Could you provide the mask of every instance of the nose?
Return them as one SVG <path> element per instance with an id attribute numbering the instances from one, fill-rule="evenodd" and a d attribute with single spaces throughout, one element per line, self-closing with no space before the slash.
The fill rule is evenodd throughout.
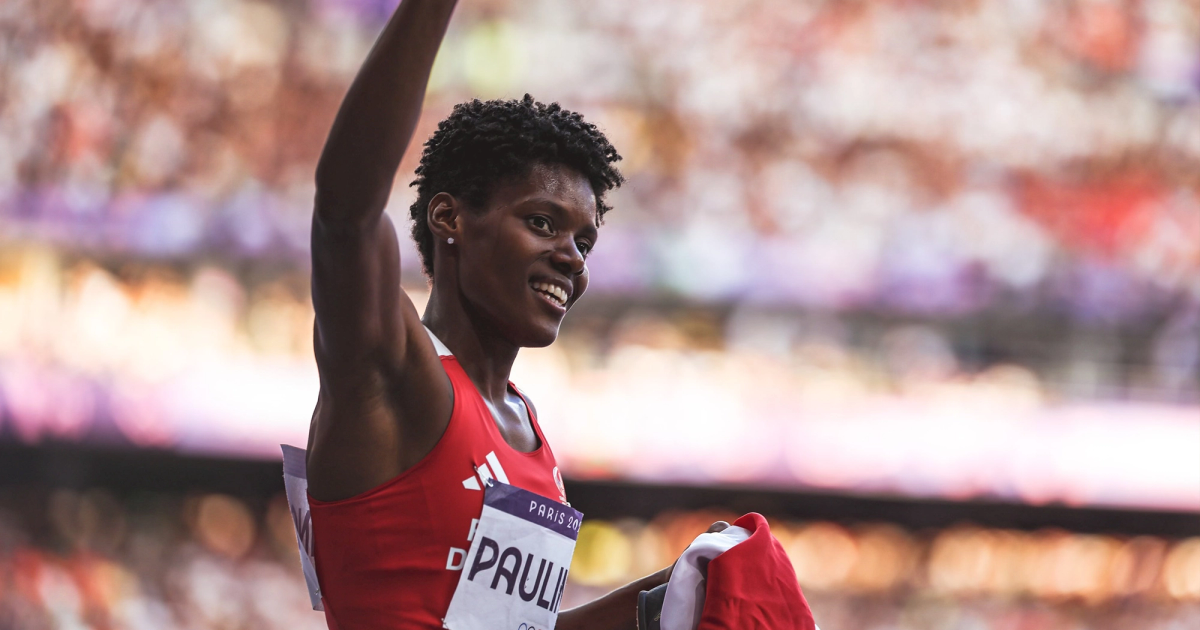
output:
<path id="1" fill-rule="evenodd" d="M 582 273 L 586 267 L 586 262 L 584 257 L 572 239 L 566 239 L 565 242 L 555 249 L 550 260 L 557 270 L 569 276 L 576 276 Z"/>

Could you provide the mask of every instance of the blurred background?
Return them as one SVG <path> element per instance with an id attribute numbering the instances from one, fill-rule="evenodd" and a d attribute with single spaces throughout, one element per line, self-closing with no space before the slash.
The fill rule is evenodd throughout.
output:
<path id="1" fill-rule="evenodd" d="M 551 348 L 523 352 L 513 377 L 536 401 L 575 505 L 586 514 L 565 606 L 665 565 L 713 520 L 762 511 L 792 558 L 819 625 L 828 630 L 1184 629 L 1200 627 L 1200 4 L 1193 0 L 464 0 L 437 61 L 416 144 L 462 99 L 533 96 L 585 112 L 619 147 L 628 184 L 617 192 L 591 264 L 592 286 Z M 0 630 L 323 628 L 322 616 L 309 609 L 282 487 L 279 443 L 304 445 L 316 393 L 307 251 L 315 161 L 339 101 L 396 0 L 5 0 L 0 5 Z M 428 296 L 406 221 L 416 148 L 402 165 L 389 209 L 402 232 L 405 286 L 419 306 Z"/>

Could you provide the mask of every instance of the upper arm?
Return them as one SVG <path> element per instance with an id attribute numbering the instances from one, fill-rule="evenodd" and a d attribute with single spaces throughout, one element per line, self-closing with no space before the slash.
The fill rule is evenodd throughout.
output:
<path id="1" fill-rule="evenodd" d="M 353 496 L 393 477 L 417 462 L 435 445 L 449 421 L 453 390 L 411 300 L 400 286 L 400 262 L 397 236 L 390 218 L 382 212 L 372 224 L 334 223 L 315 213 L 312 230 L 312 293 L 316 317 L 314 348 L 320 373 L 321 391 L 309 438 L 309 483 L 314 497 L 327 500 Z"/>
<path id="2" fill-rule="evenodd" d="M 398 242 L 390 217 L 382 213 L 368 223 L 329 221 L 319 210 L 314 213 L 311 244 L 312 258 L 312 290 L 316 321 L 315 349 L 319 363 L 340 364 L 362 361 L 367 355 L 385 352 L 403 357 L 408 347 L 406 329 L 420 324 L 414 307 L 400 287 L 400 266 Z"/>

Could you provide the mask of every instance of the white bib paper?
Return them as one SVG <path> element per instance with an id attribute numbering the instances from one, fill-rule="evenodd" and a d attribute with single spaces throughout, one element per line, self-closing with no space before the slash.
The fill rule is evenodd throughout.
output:
<path id="1" fill-rule="evenodd" d="M 306 450 L 282 444 L 284 477 L 287 499 L 297 538 L 302 568 L 313 610 L 323 611 L 320 589 L 315 570 L 315 562 L 313 554 L 312 524 L 309 505 L 307 499 Z"/>
<path id="2" fill-rule="evenodd" d="M 493 480 L 485 491 L 484 506 L 453 597 L 443 623 L 449 630 L 488 630 L 523 627 L 550 630 L 554 628 L 575 545 L 582 514 L 571 507 L 522 489 Z"/>

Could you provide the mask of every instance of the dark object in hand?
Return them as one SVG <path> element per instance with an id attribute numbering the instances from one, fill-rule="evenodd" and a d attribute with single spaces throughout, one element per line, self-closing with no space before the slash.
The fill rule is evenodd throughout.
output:
<path id="1" fill-rule="evenodd" d="M 640 591 L 638 599 L 638 630 L 660 630 L 660 618 L 667 588 L 667 584 L 665 583 L 650 590 Z"/>

